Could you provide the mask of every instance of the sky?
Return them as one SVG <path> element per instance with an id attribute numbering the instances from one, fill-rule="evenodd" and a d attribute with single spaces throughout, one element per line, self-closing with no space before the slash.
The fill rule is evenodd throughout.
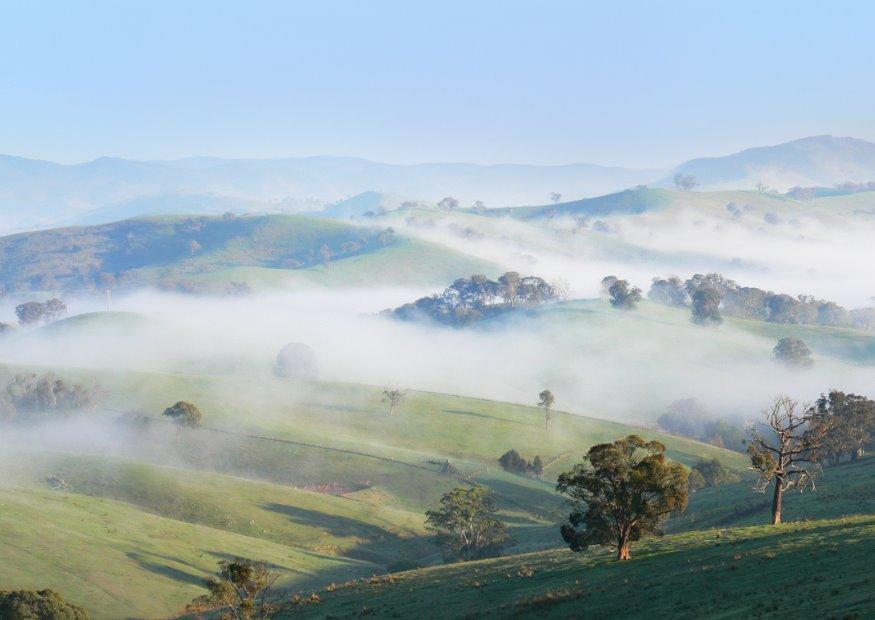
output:
<path id="1" fill-rule="evenodd" d="M 829 134 L 875 140 L 875 40 L 871 35 L 875 2 L 575 2 L 455 1 L 167 2 L 38 2 L 5 0 L 0 11 L 0 153 L 74 163 L 106 155 L 138 159 L 169 159 L 198 155 L 252 158 L 321 155 L 355 156 L 396 163 L 447 161 L 547 164 L 586 163 L 665 169 L 692 157 L 718 155 L 810 135 Z"/>

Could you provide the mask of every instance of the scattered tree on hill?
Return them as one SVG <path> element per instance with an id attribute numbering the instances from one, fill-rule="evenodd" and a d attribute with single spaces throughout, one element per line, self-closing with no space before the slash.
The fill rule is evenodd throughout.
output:
<path id="1" fill-rule="evenodd" d="M 554 204 L 558 204 L 562 199 L 562 194 L 560 193 L 554 192 L 550 194 L 550 199 Z"/>
<path id="2" fill-rule="evenodd" d="M 296 342 L 286 344 L 280 351 L 277 356 L 275 370 L 275 375 L 286 378 L 311 380 L 317 378 L 319 373 L 316 356 L 312 348 L 305 344 Z"/>
<path id="3" fill-rule="evenodd" d="M 699 183 L 694 175 L 685 175 L 681 173 L 674 174 L 673 180 L 676 187 L 683 191 L 689 191 L 695 188 Z"/>
<path id="4" fill-rule="evenodd" d="M 554 405 L 555 398 L 550 389 L 545 389 L 539 393 L 539 399 L 538 406 L 543 408 L 545 412 L 545 429 L 549 429 L 549 424 L 551 417 L 551 410 L 553 403 Z"/>
<path id="5" fill-rule="evenodd" d="M 688 475 L 688 488 L 691 493 L 704 488 L 707 486 L 706 482 L 703 476 L 697 469 L 693 468 Z"/>
<path id="6" fill-rule="evenodd" d="M 664 279 L 656 277 L 652 280 L 651 287 L 648 293 L 648 299 L 660 304 L 676 307 L 687 307 L 689 296 L 680 278 L 674 275 Z"/>
<path id="7" fill-rule="evenodd" d="M 509 540 L 506 527 L 496 516 L 498 511 L 487 488 L 476 484 L 473 488 L 457 488 L 443 495 L 440 501 L 441 506 L 437 511 L 426 511 L 426 528 L 436 533 L 435 541 L 441 548 L 446 562 L 475 560 L 498 555 Z"/>
<path id="8" fill-rule="evenodd" d="M 473 212 L 480 215 L 484 214 L 488 211 L 485 205 L 482 201 L 478 200 L 473 203 L 472 208 Z"/>
<path id="9" fill-rule="evenodd" d="M 498 280 L 499 286 L 499 291 L 506 303 L 513 307 L 518 299 L 518 291 L 521 280 L 520 273 L 511 271 L 513 272 L 505 272 Z"/>
<path id="10" fill-rule="evenodd" d="M 181 436 L 184 428 L 197 428 L 201 426 L 203 416 L 200 410 L 194 404 L 184 401 L 179 401 L 172 406 L 166 409 L 162 414 L 173 421 L 177 427 L 177 442 L 181 441 Z"/>
<path id="11" fill-rule="evenodd" d="M 0 619 L 7 620 L 88 620 L 89 616 L 85 609 L 77 605 L 67 602 L 56 592 L 50 589 L 37 590 L 28 590 L 0 591 Z"/>
<path id="12" fill-rule="evenodd" d="M 702 459 L 692 466 L 692 471 L 698 472 L 702 477 L 704 482 L 704 486 L 711 487 L 739 481 L 741 477 L 736 474 L 727 468 L 716 458 L 708 460 Z"/>
<path id="13" fill-rule="evenodd" d="M 831 390 L 828 395 L 822 395 L 818 400 L 812 414 L 812 425 L 816 427 L 824 427 L 826 430 L 820 452 L 820 461 L 830 465 L 836 465 L 846 458 L 851 461 L 856 461 L 864 454 L 875 432 L 875 402 L 863 396 Z"/>
<path id="14" fill-rule="evenodd" d="M 441 211 L 448 212 L 452 211 L 458 208 L 459 202 L 456 198 L 447 196 L 441 199 L 437 204 L 437 206 Z"/>
<path id="15" fill-rule="evenodd" d="M 773 351 L 775 360 L 788 366 L 795 367 L 808 367 L 812 365 L 811 351 L 804 341 L 798 338 L 792 337 L 786 337 L 779 340 Z"/>
<path id="16" fill-rule="evenodd" d="M 280 612 L 285 611 L 285 607 L 270 600 L 271 589 L 280 575 L 270 570 L 265 562 L 238 558 L 232 561 L 220 561 L 218 574 L 205 580 L 209 594 L 196 598 L 188 608 L 193 611 L 206 608 L 223 614 L 223 618 L 234 618 L 240 620 L 248 620 L 256 618 L 271 618 Z"/>
<path id="17" fill-rule="evenodd" d="M 571 497 L 572 511 L 566 524 L 561 527 L 561 535 L 573 551 L 580 551 L 593 544 L 605 544 L 616 548 L 618 560 L 630 560 L 630 545 L 648 534 L 657 533 L 660 524 L 672 514 L 685 510 L 688 499 L 688 475 L 682 466 L 665 459 L 665 446 L 658 442 L 647 442 L 634 434 L 611 443 L 595 445 L 589 450 L 582 463 L 558 477 L 557 490 Z"/>
<path id="18" fill-rule="evenodd" d="M 383 391 L 383 395 L 382 402 L 387 403 L 388 407 L 388 415 L 390 416 L 394 415 L 395 410 L 398 404 L 402 401 L 406 394 L 396 387 L 386 387 Z"/>
<path id="19" fill-rule="evenodd" d="M 750 441 L 748 450 L 753 470 L 760 474 L 755 489 L 763 493 L 770 485 L 774 486 L 772 505 L 772 524 L 781 523 L 784 492 L 797 488 L 800 492 L 808 488 L 814 489 L 814 470 L 824 439 L 830 430 L 827 425 L 810 424 L 814 417 L 814 409 L 799 412 L 798 403 L 785 396 L 775 398 L 769 409 L 764 412 L 766 424 L 770 431 L 764 435 L 757 426 L 750 427 Z"/>
<path id="20" fill-rule="evenodd" d="M 615 308 L 626 310 L 633 309 L 638 302 L 642 299 L 641 289 L 637 287 L 629 288 L 629 283 L 625 280 L 620 280 L 612 276 L 608 276 L 601 281 L 604 286 L 608 282 L 607 290 L 611 306 Z"/>
<path id="21" fill-rule="evenodd" d="M 536 455 L 531 462 L 521 455 L 515 449 L 511 449 L 503 454 L 498 460 L 500 465 L 504 470 L 509 472 L 523 475 L 532 474 L 539 476 L 543 473 L 543 463 L 540 456 Z"/>
<path id="22" fill-rule="evenodd" d="M 711 288 L 699 288 L 691 296 L 692 306 L 691 321 L 697 325 L 710 326 L 715 326 L 721 324 L 723 319 L 720 313 L 720 304 L 722 300 L 722 295 L 717 289 Z"/>

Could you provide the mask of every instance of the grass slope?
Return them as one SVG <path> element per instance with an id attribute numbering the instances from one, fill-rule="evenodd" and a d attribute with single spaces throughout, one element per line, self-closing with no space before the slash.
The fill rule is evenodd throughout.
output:
<path id="1" fill-rule="evenodd" d="M 489 617 L 695 618 L 714 617 L 866 617 L 875 612 L 875 592 L 871 562 L 875 547 L 875 516 L 845 519 L 693 532 L 640 542 L 633 547 L 633 561 L 618 564 L 607 551 L 591 551 L 575 554 L 565 549 L 407 572 L 381 580 L 362 580 L 320 593 L 322 603 L 294 610 L 295 617 L 347 617 L 351 616 L 456 618 Z"/>
<path id="2" fill-rule="evenodd" d="M 16 488 L 0 488 L 0 536 L 3 540 L 0 579 L 5 588 L 54 588 L 66 598 L 84 606 L 96 617 L 115 618 L 132 616 L 161 617 L 179 611 L 194 597 L 203 593 L 202 578 L 215 571 L 218 562 L 231 556 L 260 557 L 283 570 L 285 587 L 295 590 L 322 581 L 331 573 L 345 577 L 368 575 L 377 568 L 369 563 L 286 547 L 269 541 L 144 513 L 120 502 L 59 492 Z"/>

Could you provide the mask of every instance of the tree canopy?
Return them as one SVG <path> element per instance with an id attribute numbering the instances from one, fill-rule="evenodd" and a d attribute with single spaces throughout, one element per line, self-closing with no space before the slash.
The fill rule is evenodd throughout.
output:
<path id="1" fill-rule="evenodd" d="M 616 548 L 618 560 L 630 559 L 630 544 L 649 534 L 656 533 L 661 523 L 673 513 L 684 511 L 688 500 L 688 475 L 682 466 L 665 459 L 665 445 L 655 441 L 647 442 L 635 434 L 611 443 L 599 444 L 590 448 L 583 462 L 558 477 L 557 490 L 569 496 L 572 509 L 567 523 L 561 527 L 561 534 L 573 551 L 580 551 L 593 544 L 603 544 Z"/>
<path id="2" fill-rule="evenodd" d="M 496 516 L 498 511 L 487 488 L 476 484 L 473 488 L 457 488 L 443 495 L 438 510 L 426 512 L 426 528 L 436 533 L 435 541 L 441 548 L 446 561 L 469 561 L 498 555 L 509 540 L 506 527 Z"/>

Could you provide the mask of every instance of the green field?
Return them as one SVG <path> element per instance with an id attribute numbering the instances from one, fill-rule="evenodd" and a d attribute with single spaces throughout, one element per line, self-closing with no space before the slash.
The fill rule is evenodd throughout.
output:
<path id="1" fill-rule="evenodd" d="M 875 516 L 692 532 L 637 543 L 630 562 L 617 563 L 607 551 L 572 552 L 563 549 L 406 572 L 380 580 L 358 580 L 332 590 L 319 590 L 320 604 L 295 608 L 289 617 L 345 617 L 354 616 L 456 618 L 487 617 L 697 618 L 708 617 L 870 617 L 875 611 L 875 592 L 871 562 L 875 547 Z"/>

